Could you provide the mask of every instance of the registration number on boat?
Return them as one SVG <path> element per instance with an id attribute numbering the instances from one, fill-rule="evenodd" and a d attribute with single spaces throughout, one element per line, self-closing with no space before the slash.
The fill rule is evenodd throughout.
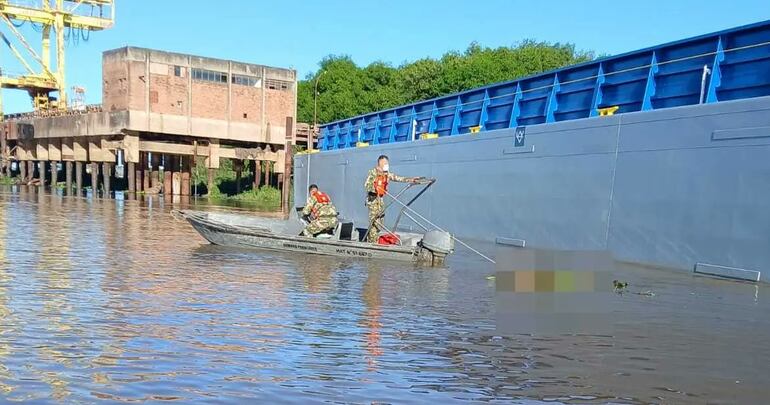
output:
<path id="1" fill-rule="evenodd" d="M 338 248 L 337 250 L 336 248 L 336 253 L 341 254 L 360 257 L 372 257 L 372 253 L 369 252 L 352 250 L 350 249 Z"/>

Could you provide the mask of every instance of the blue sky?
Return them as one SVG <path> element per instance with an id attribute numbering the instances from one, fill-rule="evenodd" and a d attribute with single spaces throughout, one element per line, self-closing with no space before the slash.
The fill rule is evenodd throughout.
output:
<path id="1" fill-rule="evenodd" d="M 89 41 L 69 45 L 67 49 L 67 86 L 76 84 L 86 87 L 88 103 L 99 103 L 101 98 L 101 51 L 128 45 L 139 46 L 298 69 L 300 78 L 316 69 L 318 60 L 329 54 L 349 54 L 359 65 L 381 60 L 395 64 L 428 56 L 437 57 L 449 50 L 464 50 L 472 40 L 491 47 L 510 45 L 525 38 L 573 43 L 580 49 L 615 54 L 749 23 L 770 19 L 770 5 L 767 0 L 701 1 L 692 0 L 600 1 L 557 0 L 540 2 L 492 0 L 462 1 L 451 0 L 431 1 L 368 1 L 313 0 L 304 2 L 235 0 L 217 2 L 170 0 L 123 0 L 117 2 L 116 25 L 111 29 L 91 34 Z M 5 112 L 27 111 L 32 108 L 26 92 L 3 90 Z M 4 45 L 0 55 L 0 64 L 8 71 L 22 71 Z M 26 34 L 37 35 L 28 24 L 21 28 Z"/>

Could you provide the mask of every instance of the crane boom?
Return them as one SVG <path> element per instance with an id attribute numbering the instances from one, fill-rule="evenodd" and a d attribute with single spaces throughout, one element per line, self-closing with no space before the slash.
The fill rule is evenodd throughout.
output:
<path id="1" fill-rule="evenodd" d="M 3 88 L 22 89 L 29 92 L 35 112 L 54 108 L 63 109 L 67 108 L 65 68 L 65 29 L 89 31 L 98 31 L 110 28 L 115 24 L 115 0 L 44 0 L 34 5 L 23 4 L 17 1 L 7 0 L 0 0 L 0 18 L 5 24 L 0 26 L 7 29 L 7 34 L 0 30 L 0 36 L 13 55 L 28 71 L 24 74 L 12 76 L 7 73 L 7 69 L 0 68 L 0 84 Z M 32 45 L 33 41 L 23 34 L 17 27 L 26 22 L 41 25 L 40 53 Z M 55 50 L 51 50 L 51 30 L 55 32 Z M 51 66 L 51 55 L 55 55 L 56 67 Z M 2 119 L 2 99 L 0 95 L 0 119 Z M 12 44 L 12 39 L 21 44 L 20 48 Z M 52 92 L 57 92 L 57 98 L 51 96 Z"/>

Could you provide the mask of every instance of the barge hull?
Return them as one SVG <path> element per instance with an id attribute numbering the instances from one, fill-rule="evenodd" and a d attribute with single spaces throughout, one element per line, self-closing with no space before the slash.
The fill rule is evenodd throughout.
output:
<path id="1" fill-rule="evenodd" d="M 399 175 L 436 177 L 439 181 L 413 208 L 459 237 L 488 241 L 515 239 L 537 248 L 590 250 L 605 249 L 621 260 L 692 270 L 699 263 L 770 272 L 770 96 L 747 99 L 606 116 L 422 140 L 327 151 L 295 156 L 294 200 L 304 201 L 308 184 L 315 183 L 329 193 L 340 211 L 360 225 L 367 222 L 363 185 L 366 174 L 381 153 L 389 155 L 391 169 Z M 406 220 L 404 230 L 418 229 Z"/>

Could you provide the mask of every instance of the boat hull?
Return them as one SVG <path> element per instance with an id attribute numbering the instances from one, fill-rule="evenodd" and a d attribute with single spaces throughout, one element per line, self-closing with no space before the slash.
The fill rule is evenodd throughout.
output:
<path id="1" fill-rule="evenodd" d="M 199 234 L 212 244 L 231 247 L 305 253 L 354 258 L 406 261 L 435 264 L 441 263 L 434 255 L 419 246 L 409 247 L 372 245 L 368 243 L 340 240 L 330 240 L 309 238 L 301 236 L 292 236 L 252 230 L 243 231 L 232 225 L 204 220 L 206 213 L 199 213 L 179 210 L 178 214 L 185 218 Z"/>

